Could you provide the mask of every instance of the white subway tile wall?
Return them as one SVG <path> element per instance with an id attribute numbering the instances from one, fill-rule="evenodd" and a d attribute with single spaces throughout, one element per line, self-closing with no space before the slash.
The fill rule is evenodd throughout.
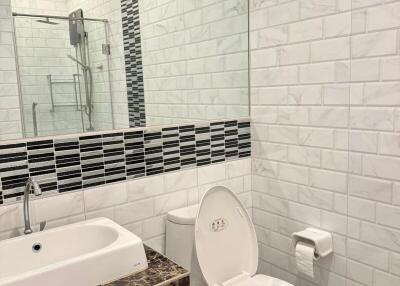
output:
<path id="1" fill-rule="evenodd" d="M 13 20 L 12 21 L 11 9 L 9 1 L 0 1 L 0 140 L 15 139 L 22 138 L 22 131 L 21 116 L 19 106 L 19 102 L 17 78 L 14 45 Z"/>
<path id="2" fill-rule="evenodd" d="M 67 193 L 42 199 L 32 200 L 31 217 L 36 230 L 40 221 L 47 220 L 50 228 L 87 219 L 99 217 L 107 217 L 117 222 L 141 237 L 145 243 L 164 253 L 165 223 L 166 215 L 168 211 L 198 203 L 205 191 L 216 185 L 223 185 L 232 189 L 245 205 L 249 212 L 251 212 L 251 158 L 247 158 L 234 161 L 220 163 L 216 165 L 205 166 L 194 169 L 182 170 L 176 172 L 107 185 L 81 191 Z M 23 220 L 23 214 L 21 204 L 0 206 L 0 239 L 10 238 L 22 234 Z M 204 175 L 212 173 L 213 177 L 205 177 Z"/>
<path id="3" fill-rule="evenodd" d="M 225 118 L 234 118 L 248 116 L 248 12 L 247 0 L 214 0 L 208 1 L 186 0 L 139 0 L 140 19 L 142 43 L 143 69 L 146 113 L 146 124 L 153 125 L 179 123 L 197 120 L 209 120 Z"/>
<path id="4" fill-rule="evenodd" d="M 399 115 L 400 97 L 400 1 L 368 0 L 274 0 L 268 1 L 250 0 L 251 87 L 253 148 L 252 170 L 253 217 L 259 236 L 260 250 L 260 271 L 283 279 L 296 285 L 365 286 L 387 286 L 400 285 L 400 209 L 399 205 L 400 155 Z M 290 242 L 290 234 L 307 226 L 317 227 L 334 232 L 334 256 L 317 263 L 314 280 L 297 273 L 293 248 Z"/>
<path id="5" fill-rule="evenodd" d="M 400 141 L 399 132 L 400 84 L 400 32 L 400 1 L 379 1 L 375 3 L 366 3 L 369 1 L 357 1 L 359 6 L 353 6 L 352 17 L 351 52 L 351 81 L 353 85 L 350 91 L 351 101 L 349 116 L 350 123 L 349 144 L 350 153 L 361 157 L 360 166 L 357 172 L 351 171 L 348 178 L 348 199 L 349 233 L 351 226 L 350 221 L 358 226 L 354 242 L 349 240 L 347 245 L 348 255 L 348 274 L 353 281 L 363 285 L 400 285 L 400 274 L 397 270 L 400 264 L 397 258 L 400 252 L 399 241 L 400 235 L 398 222 L 400 210 L 396 196 L 396 185 L 400 179 L 399 148 Z M 368 267 L 372 265 L 375 269 Z"/>

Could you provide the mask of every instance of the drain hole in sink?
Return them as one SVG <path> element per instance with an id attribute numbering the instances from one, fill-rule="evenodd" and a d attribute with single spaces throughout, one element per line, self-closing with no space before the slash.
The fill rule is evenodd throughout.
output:
<path id="1" fill-rule="evenodd" d="M 32 248 L 33 252 L 37 252 L 36 253 L 41 251 L 42 247 L 43 246 L 39 243 L 34 243 L 36 244 L 33 244 Z"/>

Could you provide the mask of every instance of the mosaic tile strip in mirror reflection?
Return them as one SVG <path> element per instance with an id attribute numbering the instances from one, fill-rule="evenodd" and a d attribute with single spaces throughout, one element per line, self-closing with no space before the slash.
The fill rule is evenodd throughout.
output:
<path id="1" fill-rule="evenodd" d="M 138 0 L 121 0 L 122 23 L 124 48 L 127 91 L 129 118 L 129 127 L 141 127 L 146 125 L 144 94 L 143 71 L 142 57 L 141 38 L 140 30 L 139 7 Z"/>
<path id="2" fill-rule="evenodd" d="M 0 145 L 0 204 L 14 201 L 21 196 L 26 180 L 30 177 L 36 178 L 44 192 L 61 193 L 140 177 L 148 176 L 211 164 L 251 156 L 250 119 L 244 119 L 179 126 L 151 128 L 93 135 L 62 139 L 39 140 L 30 142 Z"/>

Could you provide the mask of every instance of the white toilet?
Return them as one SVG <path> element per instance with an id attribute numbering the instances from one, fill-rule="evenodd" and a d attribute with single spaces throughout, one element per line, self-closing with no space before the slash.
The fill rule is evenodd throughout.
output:
<path id="1" fill-rule="evenodd" d="M 293 285 L 275 278 L 263 275 L 256 275 L 258 260 L 258 248 L 255 230 L 248 213 L 235 195 L 228 189 L 218 185 L 205 193 L 199 206 L 194 206 L 168 212 L 166 230 L 166 255 L 179 264 L 191 271 L 191 285 L 230 286 L 293 286 Z"/>

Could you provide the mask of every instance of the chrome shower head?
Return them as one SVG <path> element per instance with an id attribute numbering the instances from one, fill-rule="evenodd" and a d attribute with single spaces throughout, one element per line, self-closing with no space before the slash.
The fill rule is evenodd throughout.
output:
<path id="1" fill-rule="evenodd" d="M 60 23 L 50 21 L 49 17 L 48 19 L 47 17 L 46 20 L 40 19 L 41 20 L 36 20 L 36 22 L 47 24 L 53 25 L 57 25 Z"/>

